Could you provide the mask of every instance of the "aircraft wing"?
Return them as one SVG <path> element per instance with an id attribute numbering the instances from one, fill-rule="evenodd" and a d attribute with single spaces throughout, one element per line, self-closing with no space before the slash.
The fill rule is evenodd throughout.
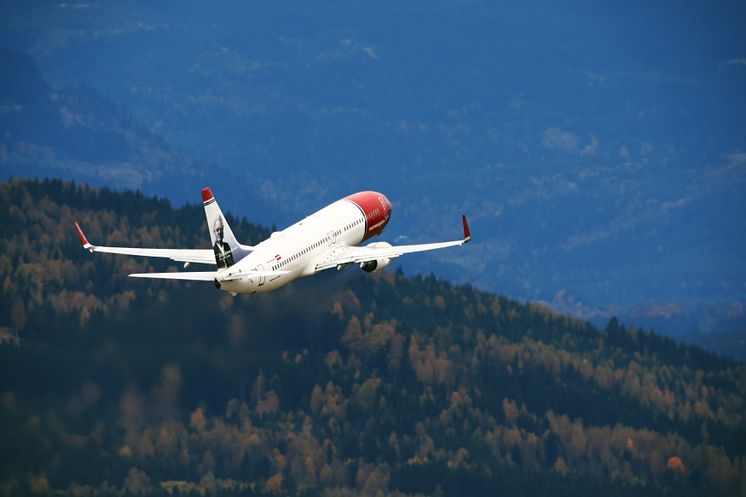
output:
<path id="1" fill-rule="evenodd" d="M 93 245 L 89 243 L 78 223 L 76 222 L 75 227 L 84 249 L 92 252 L 110 253 L 137 256 L 167 258 L 179 262 L 189 263 L 216 264 L 214 252 L 212 249 L 164 249 L 142 248 L 122 247 L 100 246 Z"/>
<path id="2" fill-rule="evenodd" d="M 315 270 L 318 271 L 354 263 L 358 264 L 371 261 L 385 259 L 392 259 L 405 254 L 440 249 L 450 247 L 463 245 L 471 240 L 470 230 L 465 215 L 462 215 L 462 219 L 464 234 L 464 238 L 460 240 L 421 244 L 393 246 L 387 244 L 373 244 L 361 247 L 357 246 L 340 246 L 331 251 L 326 258 L 321 261 L 315 266 Z"/>

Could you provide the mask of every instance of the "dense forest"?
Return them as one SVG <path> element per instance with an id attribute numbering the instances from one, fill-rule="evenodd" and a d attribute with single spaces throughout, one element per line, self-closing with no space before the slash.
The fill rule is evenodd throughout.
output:
<path id="1" fill-rule="evenodd" d="M 32 181 L 12 179 L 0 184 L 0 332 L 0 494 L 115 495 L 153 494 L 176 495 L 746 495 L 746 369 L 744 365 L 643 330 L 627 328 L 613 318 L 603 330 L 535 304 L 519 302 L 428 277 L 404 277 L 400 270 L 369 274 L 350 269 L 301 280 L 273 294 L 235 298 L 215 290 L 211 284 L 133 281 L 129 272 L 169 268 L 169 264 L 106 254 L 93 256 L 81 249 L 71 223 L 79 221 L 93 243 L 166 247 L 207 247 L 202 206 L 172 207 L 168 201 L 131 192 L 119 193 L 56 180 Z M 229 216 L 232 228 L 242 243 L 256 243 L 269 231 Z"/>

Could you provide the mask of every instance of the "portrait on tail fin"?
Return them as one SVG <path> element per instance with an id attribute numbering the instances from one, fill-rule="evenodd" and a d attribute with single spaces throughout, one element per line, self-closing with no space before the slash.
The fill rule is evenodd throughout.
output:
<path id="1" fill-rule="evenodd" d="M 224 223 L 221 215 L 215 220 L 213 232 L 215 241 L 213 248 L 215 255 L 216 263 L 218 268 L 226 268 L 231 266 L 234 264 L 234 260 L 230 244 L 224 241 Z"/>

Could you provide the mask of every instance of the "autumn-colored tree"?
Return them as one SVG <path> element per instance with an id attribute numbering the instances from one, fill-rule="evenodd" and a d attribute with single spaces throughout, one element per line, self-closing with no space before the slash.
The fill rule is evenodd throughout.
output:
<path id="1" fill-rule="evenodd" d="M 135 494 L 146 495 L 152 492 L 153 488 L 150 478 L 145 472 L 137 468 L 133 467 L 129 471 L 124 481 L 124 489 L 131 494 Z"/>
<path id="2" fill-rule="evenodd" d="M 505 418 L 508 423 L 515 424 L 518 418 L 519 413 L 516 405 L 515 401 L 504 398 L 502 401 L 502 408 Z"/>
<path id="3" fill-rule="evenodd" d="M 555 461 L 552 466 L 554 470 L 563 475 L 567 473 L 568 469 L 567 465 L 562 457 L 558 457 Z"/>
<path id="4" fill-rule="evenodd" d="M 272 494 L 278 494 L 283 492 L 283 476 L 280 474 L 274 474 L 265 481 L 264 487 L 265 491 Z"/>
<path id="5" fill-rule="evenodd" d="M 203 411 L 201 407 L 199 407 L 193 411 L 190 417 L 191 426 L 199 432 L 204 432 L 206 424 L 206 419 Z"/>
<path id="6" fill-rule="evenodd" d="M 684 473 L 684 465 L 680 457 L 676 456 L 671 456 L 667 462 L 667 468 L 672 471 L 676 473 Z"/>

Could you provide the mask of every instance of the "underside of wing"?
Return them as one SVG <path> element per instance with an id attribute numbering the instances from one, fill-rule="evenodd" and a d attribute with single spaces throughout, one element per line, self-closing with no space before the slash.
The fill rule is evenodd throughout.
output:
<path id="1" fill-rule="evenodd" d="M 383 246 L 367 246 L 363 247 L 351 246 L 341 246 L 334 250 L 323 260 L 316 265 L 315 269 L 318 271 L 322 270 L 354 263 L 358 264 L 376 260 L 389 259 L 393 259 L 405 254 L 440 249 L 450 247 L 464 245 L 464 240 L 455 241 L 412 245 L 391 246 L 387 247 Z"/>

